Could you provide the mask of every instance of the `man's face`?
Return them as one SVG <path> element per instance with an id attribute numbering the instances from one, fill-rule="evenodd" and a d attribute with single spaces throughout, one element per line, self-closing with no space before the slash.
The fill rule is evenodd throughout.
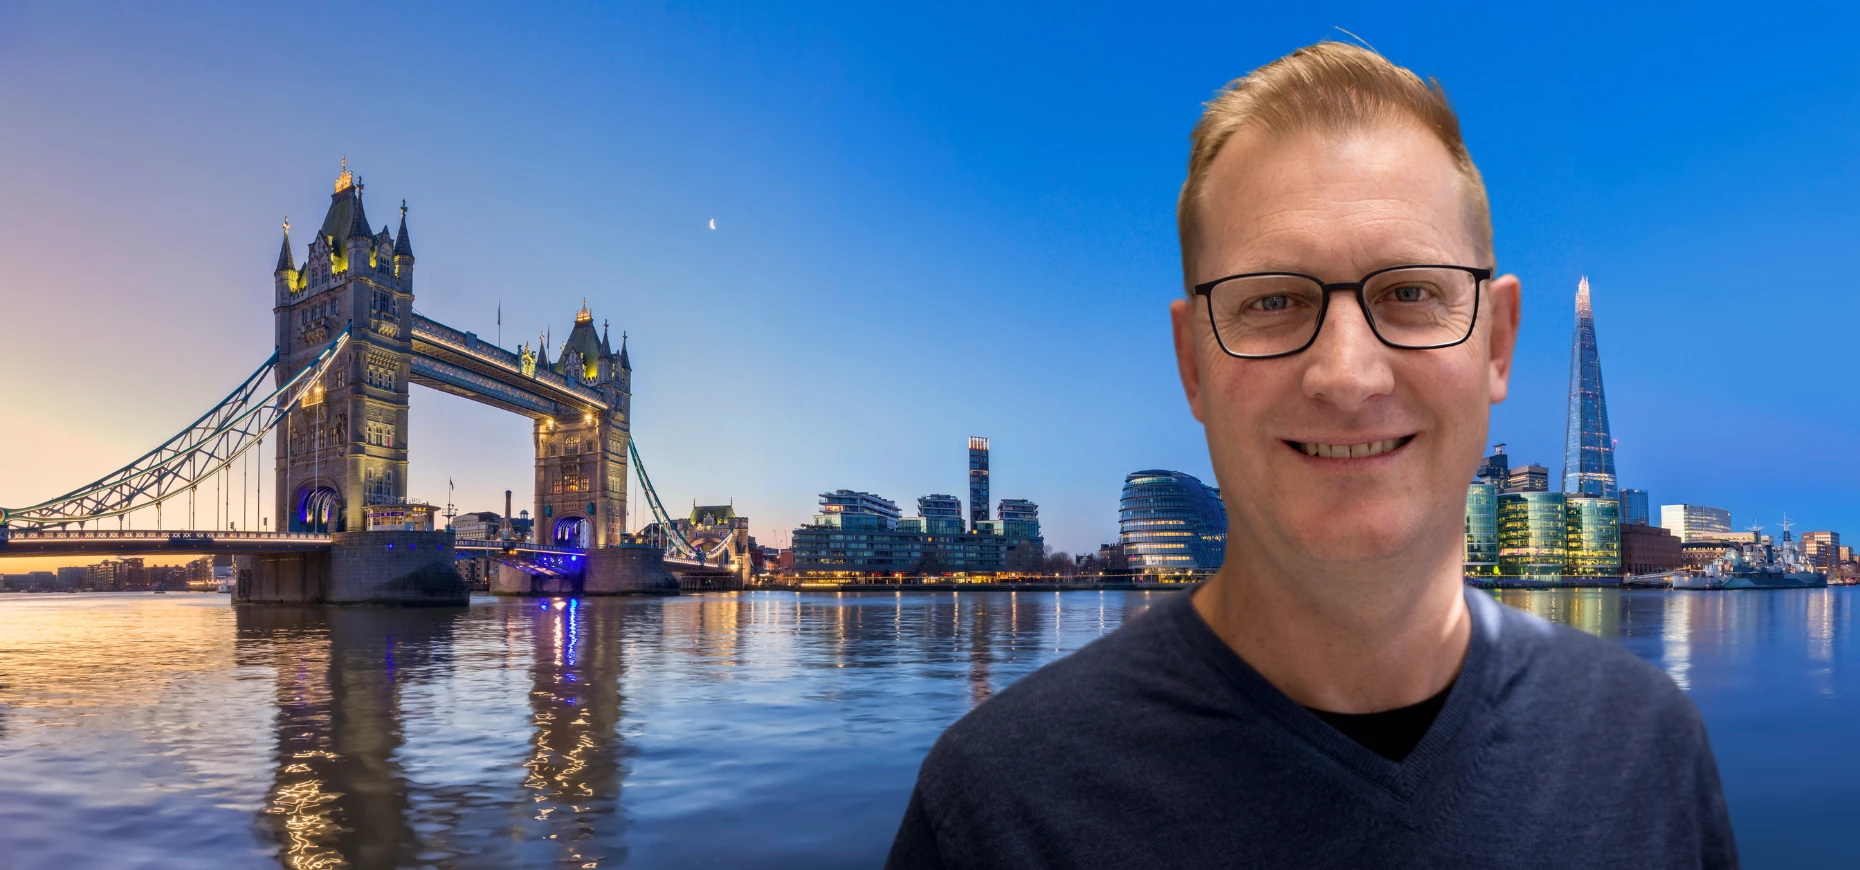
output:
<path id="1" fill-rule="evenodd" d="M 1490 405 L 1504 399 L 1518 315 L 1518 280 L 1507 275 L 1484 283 L 1474 337 L 1455 347 L 1430 350 L 1393 349 L 1376 339 L 1353 293 L 1336 292 L 1315 343 L 1301 353 L 1275 359 L 1238 359 L 1226 355 L 1213 335 L 1204 298 L 1178 300 L 1172 308 L 1178 360 L 1191 407 L 1206 427 L 1211 455 L 1230 516 L 1230 537 L 1306 561 L 1343 562 L 1401 558 L 1426 541 L 1430 553 L 1461 530 L 1466 486 L 1483 453 Z M 1392 124 L 1348 135 L 1243 133 L 1228 141 L 1212 165 L 1199 204 L 1199 240 L 1186 258 L 1191 285 L 1238 273 L 1273 270 L 1307 273 L 1328 283 L 1357 281 L 1376 268 L 1411 264 L 1492 265 L 1470 231 L 1462 179 L 1444 145 L 1416 124 Z M 1389 446 L 1395 448 L 1369 457 L 1361 445 Z"/>

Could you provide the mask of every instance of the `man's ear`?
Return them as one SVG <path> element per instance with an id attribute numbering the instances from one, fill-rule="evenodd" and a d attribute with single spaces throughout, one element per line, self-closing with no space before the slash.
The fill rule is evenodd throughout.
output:
<path id="1" fill-rule="evenodd" d="M 1489 355 L 1490 377 L 1489 401 L 1494 404 L 1503 402 L 1508 397 L 1508 384 L 1521 316 L 1521 280 L 1514 274 L 1507 274 L 1492 280 L 1487 292 L 1490 301 L 1489 320 Z"/>
<path id="2" fill-rule="evenodd" d="M 1201 381 L 1197 357 L 1193 315 L 1195 310 L 1190 299 L 1178 298 L 1171 303 L 1170 308 L 1174 343 L 1180 378 L 1192 413 L 1197 420 L 1205 423 L 1200 405 Z"/>

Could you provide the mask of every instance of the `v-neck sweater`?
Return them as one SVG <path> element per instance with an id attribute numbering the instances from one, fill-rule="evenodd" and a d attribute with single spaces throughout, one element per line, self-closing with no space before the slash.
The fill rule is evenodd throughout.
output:
<path id="1" fill-rule="evenodd" d="M 1735 847 L 1713 756 L 1697 709 L 1663 672 L 1611 643 L 1507 607 L 1469 587 L 1472 630 L 1461 670 L 1431 727 L 1401 762 L 1390 761 L 1344 735 L 1279 691 L 1223 643 L 1182 594 L 1171 596 L 1114 632 L 1019 681 L 953 724 L 929 751 L 891 853 L 888 867 L 1000 868 L 1203 867 L 1567 867 L 1704 868 L 1737 867 Z"/>

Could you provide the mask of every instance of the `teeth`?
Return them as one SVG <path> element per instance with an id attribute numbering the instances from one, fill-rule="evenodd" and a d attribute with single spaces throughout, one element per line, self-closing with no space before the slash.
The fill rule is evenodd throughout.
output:
<path id="1" fill-rule="evenodd" d="M 1309 456 L 1321 458 L 1362 458 L 1376 456 L 1393 450 L 1401 443 L 1401 439 L 1385 439 L 1379 441 L 1348 445 L 1341 445 L 1298 442 L 1298 447 Z"/>

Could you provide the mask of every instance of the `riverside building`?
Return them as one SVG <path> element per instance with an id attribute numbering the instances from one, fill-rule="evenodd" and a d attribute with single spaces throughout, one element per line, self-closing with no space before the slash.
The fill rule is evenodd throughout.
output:
<path id="1" fill-rule="evenodd" d="M 1618 498 L 1613 442 L 1608 418 L 1588 280 L 1585 275 L 1579 281 L 1576 299 L 1576 324 L 1573 338 L 1566 429 L 1566 448 L 1562 479 L 1562 491 L 1569 495 L 1613 500 Z"/>
<path id="2" fill-rule="evenodd" d="M 1227 519 L 1218 488 L 1210 487 L 1187 473 L 1159 469 L 1135 472 L 1127 476 L 1120 501 L 1120 540 L 1128 571 L 1144 575 L 1183 575 L 1214 572 L 1223 562 Z"/>
<path id="3" fill-rule="evenodd" d="M 1564 493 L 1538 492 L 1508 492 L 1500 495 L 1498 504 L 1499 572 L 1501 576 L 1529 580 L 1554 581 L 1561 578 L 1565 568 L 1568 533 L 1568 505 Z"/>
<path id="4" fill-rule="evenodd" d="M 792 533 L 792 572 L 805 577 L 853 579 L 864 577 L 1000 577 L 1039 574 L 1044 570 L 1045 546 L 1038 519 L 1038 505 L 1025 499 L 1002 499 L 996 520 L 988 519 L 988 438 L 971 437 L 969 442 L 970 526 L 965 528 L 961 501 L 949 494 L 930 494 L 917 499 L 917 517 L 902 517 L 896 503 L 877 494 L 843 489 L 821 494 L 820 513 Z"/>
<path id="5" fill-rule="evenodd" d="M 1496 577 L 1499 572 L 1498 555 L 1499 549 L 1498 526 L 1498 487 L 1484 476 L 1468 485 L 1465 525 L 1465 572 L 1468 577 Z M 1502 444 L 1498 455 L 1502 458 Z"/>
<path id="6" fill-rule="evenodd" d="M 1732 533 L 1730 511 L 1719 508 L 1699 505 L 1677 504 L 1661 506 L 1661 525 L 1678 537 L 1682 543 L 1690 543 L 1706 540 L 1720 540 Z"/>

